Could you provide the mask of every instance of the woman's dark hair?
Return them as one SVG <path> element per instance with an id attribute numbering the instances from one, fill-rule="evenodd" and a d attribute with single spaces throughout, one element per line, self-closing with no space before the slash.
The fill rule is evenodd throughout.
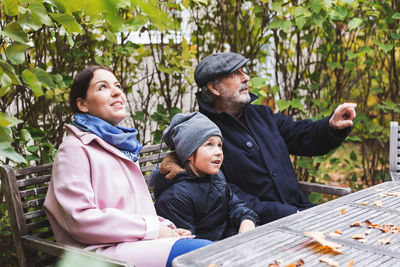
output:
<path id="1" fill-rule="evenodd" d="M 108 71 L 112 73 L 113 73 L 112 70 L 107 67 L 98 65 L 92 65 L 87 67 L 76 75 L 72 84 L 70 93 L 69 98 L 69 102 L 73 112 L 76 113 L 82 113 L 78 108 L 76 104 L 76 100 L 79 98 L 86 99 L 88 87 L 89 87 L 90 82 L 92 79 L 95 71 L 101 69 Z"/>

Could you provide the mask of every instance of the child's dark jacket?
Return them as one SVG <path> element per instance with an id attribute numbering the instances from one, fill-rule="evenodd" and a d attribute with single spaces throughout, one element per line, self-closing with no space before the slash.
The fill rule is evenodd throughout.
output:
<path id="1" fill-rule="evenodd" d="M 162 216 L 172 221 L 177 227 L 189 230 L 199 238 L 214 240 L 219 240 L 237 233 L 241 222 L 245 219 L 249 219 L 258 224 L 258 219 L 257 214 L 246 206 L 244 202 L 237 198 L 230 189 L 224 179 L 216 175 L 209 175 L 205 177 L 200 177 L 186 171 L 177 164 L 177 160 L 174 154 L 170 154 L 161 162 L 160 171 L 161 175 L 157 175 L 154 191 L 156 199 L 155 207 L 158 215 Z"/>

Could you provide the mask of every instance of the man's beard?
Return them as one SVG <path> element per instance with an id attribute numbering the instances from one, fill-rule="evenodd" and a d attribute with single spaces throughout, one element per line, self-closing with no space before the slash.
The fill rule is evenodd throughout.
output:
<path id="1" fill-rule="evenodd" d="M 224 111 L 232 115 L 236 115 L 240 113 L 242 109 L 246 104 L 250 102 L 251 99 L 249 94 L 247 91 L 247 94 L 242 94 L 242 91 L 247 87 L 248 89 L 248 87 L 247 83 L 243 83 L 240 88 L 232 92 L 228 91 L 230 90 L 223 87 L 222 86 L 221 94 L 220 96 L 223 101 L 223 103 Z"/>

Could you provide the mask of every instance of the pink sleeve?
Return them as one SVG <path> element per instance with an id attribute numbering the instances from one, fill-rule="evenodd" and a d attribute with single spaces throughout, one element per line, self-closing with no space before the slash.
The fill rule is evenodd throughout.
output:
<path id="1" fill-rule="evenodd" d="M 59 210 L 57 220 L 61 227 L 72 235 L 74 239 L 85 244 L 114 243 L 115 242 L 134 241 L 142 239 L 157 239 L 160 229 L 160 224 L 158 216 L 146 216 L 125 212 L 123 208 L 106 208 L 100 209 L 97 204 L 101 200 L 95 199 L 96 195 L 93 189 L 92 183 L 91 170 L 87 153 L 82 147 L 64 147 L 65 148 L 59 150 L 53 171 L 52 181 L 56 205 Z"/>

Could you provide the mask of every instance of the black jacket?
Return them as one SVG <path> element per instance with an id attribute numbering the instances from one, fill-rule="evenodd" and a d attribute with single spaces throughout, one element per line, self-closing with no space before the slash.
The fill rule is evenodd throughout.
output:
<path id="1" fill-rule="evenodd" d="M 213 241 L 218 240 L 237 234 L 240 224 L 245 219 L 251 219 L 256 225 L 259 221 L 256 213 L 244 205 L 244 201 L 239 200 L 232 192 L 224 179 L 217 175 L 211 175 L 204 177 L 200 177 L 185 171 L 174 173 L 169 180 L 162 175 L 157 175 L 154 191 L 156 199 L 155 205 L 157 214 L 172 221 L 177 227 L 189 230 L 198 238 L 208 239 Z M 160 170 L 164 173 L 163 168 L 163 163 Z"/>
<path id="2" fill-rule="evenodd" d="M 224 158 L 222 169 L 228 182 L 236 185 L 235 192 L 239 198 L 245 200 L 248 207 L 256 211 L 262 224 L 313 206 L 301 190 L 290 159 L 290 154 L 306 156 L 312 156 L 326 154 L 332 149 L 338 147 L 350 132 L 350 128 L 334 132 L 329 126 L 329 117 L 316 121 L 306 120 L 293 121 L 289 116 L 274 112 L 267 106 L 247 104 L 240 115 L 241 122 L 225 112 L 218 113 L 197 94 L 197 99 L 200 107 L 200 111 L 217 124 L 223 134 L 224 142 L 223 146 Z M 252 101 L 256 98 L 253 94 Z"/>

